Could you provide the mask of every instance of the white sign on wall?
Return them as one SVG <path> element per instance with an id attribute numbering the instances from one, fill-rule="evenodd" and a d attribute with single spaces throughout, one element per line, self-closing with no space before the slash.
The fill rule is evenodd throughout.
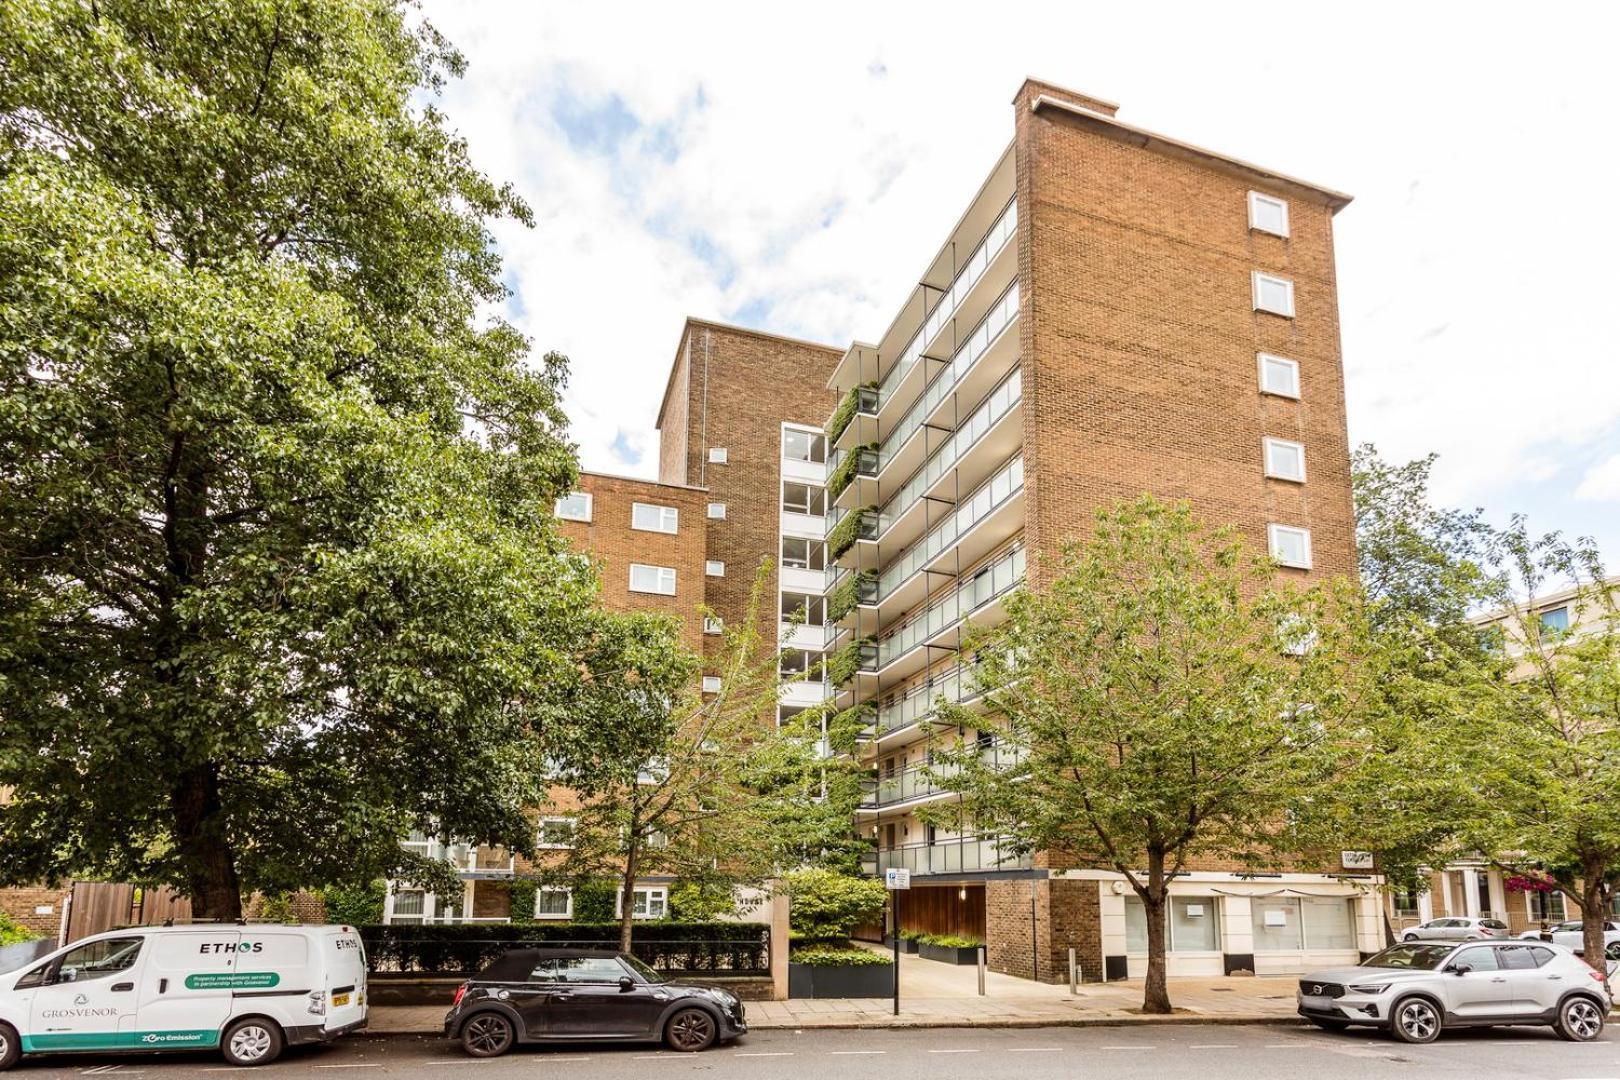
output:
<path id="1" fill-rule="evenodd" d="M 1198 918 L 1204 916 L 1204 906 L 1201 904 L 1187 904 L 1185 910 L 1186 916 L 1190 918 Z"/>
<path id="2" fill-rule="evenodd" d="M 1371 870 L 1374 866 L 1374 857 L 1372 852 L 1364 851 L 1348 851 L 1341 851 L 1341 864 L 1344 869 L 1363 870 Z"/>
<path id="3" fill-rule="evenodd" d="M 1287 909 L 1281 909 L 1267 908 L 1264 914 L 1264 925 L 1268 927 L 1285 927 L 1287 923 Z"/>
<path id="4" fill-rule="evenodd" d="M 885 871 L 885 886 L 891 890 L 908 890 L 910 886 L 910 870 L 902 868 L 890 868 Z"/>

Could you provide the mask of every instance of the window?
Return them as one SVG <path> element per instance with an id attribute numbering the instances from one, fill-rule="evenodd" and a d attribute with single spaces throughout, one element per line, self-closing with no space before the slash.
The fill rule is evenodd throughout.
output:
<path id="1" fill-rule="evenodd" d="M 572 914 L 571 891 L 565 888 L 540 887 L 536 892 L 534 902 L 534 917 L 538 919 L 569 919 Z"/>
<path id="2" fill-rule="evenodd" d="M 802 620 L 805 625 L 820 626 L 825 624 L 825 598 L 816 594 L 793 593 L 783 592 L 781 596 L 780 612 L 782 621 Z"/>
<path id="3" fill-rule="evenodd" d="M 783 537 L 781 546 L 782 566 L 786 568 L 802 569 L 820 571 L 825 569 L 826 561 L 826 549 L 824 541 L 790 537 Z"/>
<path id="4" fill-rule="evenodd" d="M 1219 923 L 1217 901 L 1214 897 L 1195 897 L 1171 898 L 1168 907 L 1166 948 L 1172 952 L 1219 952 Z M 1127 896 L 1125 901 L 1127 953 L 1139 955 L 1147 953 L 1147 919 L 1145 907 L 1137 897 Z"/>
<path id="5" fill-rule="evenodd" d="M 1355 931 L 1350 900 L 1340 898 L 1304 897 L 1300 899 L 1304 935 L 1306 947 L 1315 950 L 1350 950 L 1355 948 Z"/>
<path id="6" fill-rule="evenodd" d="M 540 965 L 530 977 L 538 981 L 555 981 L 580 984 L 617 984 L 621 978 L 628 976 L 629 972 L 613 957 L 588 957 L 559 958 Z"/>
<path id="7" fill-rule="evenodd" d="M 728 449 L 725 447 L 711 447 L 708 451 L 708 462 L 716 464 L 726 464 L 728 461 Z"/>
<path id="8" fill-rule="evenodd" d="M 1570 626 L 1569 611 L 1568 605 L 1547 609 L 1540 613 L 1540 625 L 1543 631 L 1555 634 L 1567 632 Z"/>
<path id="9" fill-rule="evenodd" d="M 722 680 L 720 676 L 713 676 L 707 675 L 702 677 L 702 691 L 705 693 L 719 693 L 722 688 Z"/>
<path id="10" fill-rule="evenodd" d="M 1258 952 L 1296 951 L 1304 947 L 1298 899 L 1283 897 L 1256 897 L 1251 902 L 1251 912 L 1254 949 Z"/>
<path id="11" fill-rule="evenodd" d="M 707 517 L 710 519 L 718 519 L 722 520 L 726 518 L 726 504 L 718 502 L 711 502 L 707 504 Z"/>
<path id="12" fill-rule="evenodd" d="M 1454 955 L 1448 966 L 1455 967 L 1466 965 L 1473 971 L 1490 971 L 1499 970 L 1495 949 L 1487 946 L 1464 949 Z"/>
<path id="13" fill-rule="evenodd" d="M 674 568 L 652 566 L 639 564 L 631 564 L 629 589 L 633 592 L 652 593 L 672 596 L 676 594 L 676 572 Z"/>
<path id="14" fill-rule="evenodd" d="M 824 463 L 826 459 L 826 440 L 823 434 L 792 428 L 783 428 L 782 455 L 784 459 L 817 463 Z"/>
<path id="15" fill-rule="evenodd" d="M 70 950 L 51 964 L 52 975 L 49 981 L 56 984 L 85 982 L 102 978 L 124 971 L 133 966 L 140 952 L 142 939 L 138 937 L 108 939 L 92 942 Z"/>
<path id="16" fill-rule="evenodd" d="M 1253 303 L 1254 309 L 1290 318 L 1294 318 L 1294 287 L 1291 281 L 1256 271 L 1252 275 Z"/>
<path id="17" fill-rule="evenodd" d="M 824 515 L 826 508 L 825 489 L 819 486 L 793 482 L 784 482 L 782 492 L 782 511 L 817 516 Z"/>
<path id="18" fill-rule="evenodd" d="M 716 577 L 721 577 L 725 576 L 725 562 L 716 560 L 707 560 L 705 566 L 705 572 L 707 576 Z"/>
<path id="19" fill-rule="evenodd" d="M 676 534 L 678 527 L 678 509 L 674 507 L 633 502 L 631 527 L 637 530 Z"/>
<path id="20" fill-rule="evenodd" d="M 703 620 L 703 634 L 716 635 L 723 633 L 723 620 L 715 616 L 705 616 Z"/>
<path id="21" fill-rule="evenodd" d="M 1301 443 L 1269 437 L 1263 440 L 1264 446 L 1265 473 L 1267 477 L 1297 482 L 1305 482 L 1305 450 Z"/>
<path id="22" fill-rule="evenodd" d="M 821 660 L 821 654 L 797 649 L 784 649 L 779 660 L 779 671 L 782 676 L 791 678 L 811 674 L 816 671 Z"/>
<path id="23" fill-rule="evenodd" d="M 1268 528 L 1269 549 L 1272 558 L 1282 566 L 1303 569 L 1311 569 L 1311 546 L 1309 529 L 1272 524 Z"/>
<path id="24" fill-rule="evenodd" d="M 663 918 L 667 913 L 667 887 L 638 887 L 633 891 L 632 917 L 638 919 L 652 919 Z M 616 893 L 616 916 L 622 915 L 622 893 Z"/>
<path id="25" fill-rule="evenodd" d="M 571 849 L 575 822 L 574 819 L 565 817 L 542 818 L 539 825 L 536 847 L 540 849 Z"/>
<path id="26" fill-rule="evenodd" d="M 593 495 L 585 492 L 573 492 L 558 499 L 554 507 L 555 516 L 564 520 L 587 522 L 592 521 Z"/>
<path id="27" fill-rule="evenodd" d="M 1268 354 L 1260 353 L 1258 357 L 1261 393 L 1269 394 L 1296 399 L 1300 398 L 1299 366 L 1296 361 Z"/>
<path id="28" fill-rule="evenodd" d="M 1557 891 L 1543 891 L 1532 889 L 1526 891 L 1527 912 L 1531 920 L 1537 922 L 1552 922 L 1561 921 L 1567 918 L 1564 893 Z"/>
<path id="29" fill-rule="evenodd" d="M 1255 191 L 1250 191 L 1248 196 L 1249 204 L 1249 225 L 1251 229 L 1269 233 L 1282 237 L 1289 237 L 1288 214 L 1287 204 L 1284 200 Z"/>

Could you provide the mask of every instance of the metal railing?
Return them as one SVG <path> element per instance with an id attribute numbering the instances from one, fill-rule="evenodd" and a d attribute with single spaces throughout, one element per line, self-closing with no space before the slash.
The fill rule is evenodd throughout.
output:
<path id="1" fill-rule="evenodd" d="M 860 805 L 867 809 L 875 809 L 949 791 L 944 781 L 960 772 L 959 766 L 943 764 L 916 764 L 893 773 L 863 782 L 863 794 Z M 993 741 L 982 749 L 978 756 L 983 764 L 996 769 L 1012 768 L 1027 759 L 1027 751 L 1021 746 Z"/>
<path id="2" fill-rule="evenodd" d="M 1005 842 L 999 838 L 972 836 L 926 844 L 905 845 L 879 850 L 875 861 L 877 873 L 892 868 L 904 868 L 916 874 L 936 874 L 986 870 L 1029 869 L 1032 865 L 1032 858 L 1028 853 L 1020 855 L 1003 848 Z"/>
<path id="3" fill-rule="evenodd" d="M 1024 579 L 1026 560 L 1025 550 L 1020 546 L 973 573 L 971 577 L 923 612 L 879 640 L 872 649 L 870 662 L 863 655 L 862 670 L 877 671 L 997 597 L 1016 587 Z"/>
<path id="4" fill-rule="evenodd" d="M 945 550 L 959 538 L 1023 488 L 1023 459 L 1020 453 L 1008 462 L 955 508 L 932 530 L 909 547 L 879 575 L 874 602 L 880 601 L 909 579 L 926 563 Z"/>

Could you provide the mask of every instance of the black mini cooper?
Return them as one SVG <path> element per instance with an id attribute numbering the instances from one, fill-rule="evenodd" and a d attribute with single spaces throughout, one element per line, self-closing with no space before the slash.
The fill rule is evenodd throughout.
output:
<path id="1" fill-rule="evenodd" d="M 745 1007 L 734 994 L 719 988 L 669 982 L 634 956 L 609 951 L 523 948 L 510 950 L 459 988 L 445 1022 L 445 1037 L 459 1040 L 467 1053 L 477 1058 L 501 1055 L 516 1044 L 561 1041 L 664 1041 L 674 1050 L 696 1052 L 746 1034 Z"/>

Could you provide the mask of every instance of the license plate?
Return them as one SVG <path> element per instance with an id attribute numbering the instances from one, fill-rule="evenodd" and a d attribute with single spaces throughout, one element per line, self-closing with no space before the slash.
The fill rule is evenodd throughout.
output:
<path id="1" fill-rule="evenodd" d="M 1307 1007 L 1322 1009 L 1332 1008 L 1332 999 L 1325 996 L 1313 995 L 1306 995 L 1301 995 L 1301 1003 Z"/>
<path id="2" fill-rule="evenodd" d="M 346 993 L 335 994 L 332 999 L 332 1007 L 342 1007 L 348 1005 L 350 1000 L 350 994 Z"/>

